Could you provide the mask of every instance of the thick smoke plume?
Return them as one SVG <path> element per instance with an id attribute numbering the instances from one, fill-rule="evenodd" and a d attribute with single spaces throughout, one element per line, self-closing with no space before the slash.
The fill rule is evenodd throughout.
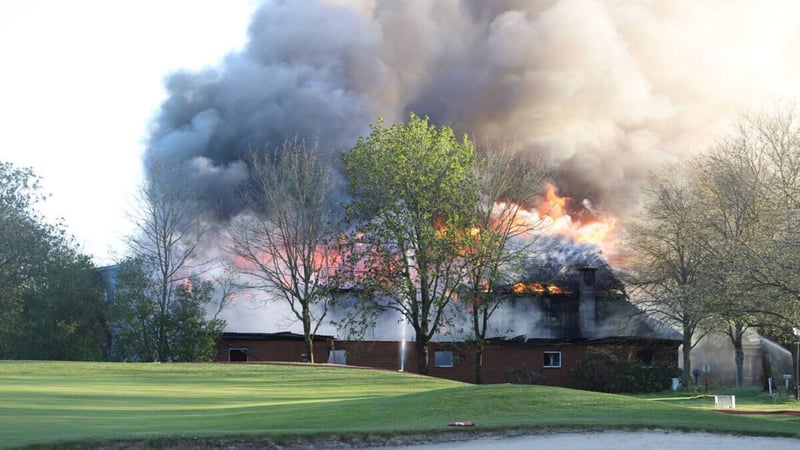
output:
<path id="1" fill-rule="evenodd" d="M 573 0 L 531 1 L 433 0 L 395 1 L 359 0 L 265 2 L 252 17 L 247 45 L 207 71 L 171 73 L 166 82 L 168 97 L 154 119 L 145 155 L 145 167 L 178 163 L 218 219 L 228 219 L 243 209 L 236 192 L 247 181 L 247 162 L 252 152 L 279 147 L 285 139 L 298 138 L 316 142 L 336 164 L 342 151 L 351 148 L 380 116 L 390 123 L 406 120 L 410 111 L 479 140 L 512 139 L 520 144 L 520 151 L 545 155 L 558 170 L 554 180 L 560 195 L 571 197 L 591 211 L 619 216 L 621 224 L 637 203 L 636 195 L 648 171 L 704 150 L 744 113 L 763 110 L 777 101 L 794 100 L 800 89 L 800 1 L 711 0 L 629 1 Z"/>
<path id="2" fill-rule="evenodd" d="M 559 169 L 556 181 L 562 195 L 591 200 L 598 209 L 624 217 L 646 172 L 663 162 L 679 160 L 704 149 L 743 112 L 762 109 L 777 99 L 796 98 L 800 85 L 796 81 L 800 60 L 800 3 L 788 1 L 684 0 L 661 2 L 570 0 L 537 2 L 519 1 L 420 0 L 416 1 L 268 1 L 252 16 L 247 47 L 228 56 L 220 66 L 200 72 L 182 72 L 171 75 L 166 82 L 169 96 L 156 117 L 146 152 L 146 161 L 183 162 L 188 175 L 222 218 L 239 211 L 235 191 L 245 181 L 247 155 L 297 136 L 318 142 L 335 158 L 369 130 L 368 125 L 380 116 L 390 122 L 405 120 L 411 111 L 479 138 L 512 137 L 522 144 L 522 151 L 545 153 Z"/>

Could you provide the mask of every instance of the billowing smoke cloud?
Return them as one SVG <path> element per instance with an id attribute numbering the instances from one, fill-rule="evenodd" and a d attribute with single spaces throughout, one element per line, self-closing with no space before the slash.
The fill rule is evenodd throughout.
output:
<path id="1" fill-rule="evenodd" d="M 363 0 L 267 2 L 252 17 L 247 46 L 211 70 L 175 73 L 167 81 L 169 97 L 156 117 L 145 160 L 187 161 L 186 170 L 224 217 L 239 210 L 233 194 L 246 177 L 245 162 L 249 154 L 296 136 L 320 142 L 333 158 L 369 131 L 368 125 L 380 116 L 391 122 L 405 119 L 410 111 L 478 137 L 514 136 L 526 152 L 543 152 L 560 168 L 556 181 L 563 196 L 591 199 L 597 208 L 623 216 L 646 172 L 663 162 L 678 160 L 708 147 L 740 113 L 764 108 L 777 99 L 794 99 L 800 87 L 795 78 L 800 68 L 800 4 L 795 2 L 742 0 L 646 2 L 563 0 L 546 2 L 445 0 L 404 2 Z"/>
<path id="2" fill-rule="evenodd" d="M 410 111 L 480 140 L 504 137 L 520 142 L 521 151 L 546 155 L 558 169 L 554 181 L 561 194 L 600 211 L 622 217 L 631 212 L 647 172 L 666 162 L 674 162 L 706 149 L 743 113 L 763 110 L 777 101 L 794 101 L 800 90 L 800 1 L 714 0 L 628 1 L 576 0 L 527 1 L 438 0 L 392 1 L 387 0 L 266 1 L 251 18 L 248 44 L 215 67 L 203 71 L 174 73 L 167 80 L 168 97 L 154 120 L 145 155 L 145 165 L 179 162 L 218 217 L 227 219 L 242 209 L 235 193 L 246 182 L 248 155 L 295 137 L 317 142 L 334 162 L 381 116 L 388 122 L 404 121 Z"/>
<path id="3" fill-rule="evenodd" d="M 183 72 L 169 76 L 166 86 L 169 96 L 156 119 L 146 154 L 145 165 L 182 163 L 188 179 L 196 181 L 198 190 L 211 206 L 221 208 L 217 213 L 225 218 L 241 208 L 234 195 L 246 180 L 246 164 L 252 153 L 279 146 L 287 139 L 298 137 L 310 141 L 317 141 L 334 156 L 335 152 L 352 146 L 359 135 L 365 134 L 376 110 L 372 96 L 382 79 L 379 51 L 373 26 L 351 11 L 303 2 L 288 2 L 284 4 L 262 6 L 251 20 L 248 46 L 240 53 L 228 55 L 221 67 L 197 73 Z"/>

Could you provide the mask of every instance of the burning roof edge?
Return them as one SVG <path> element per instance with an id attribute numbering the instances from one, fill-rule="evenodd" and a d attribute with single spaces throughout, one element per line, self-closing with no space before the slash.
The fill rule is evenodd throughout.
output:
<path id="1" fill-rule="evenodd" d="M 223 341 L 230 340 L 273 341 L 304 341 L 305 339 L 304 335 L 287 331 L 270 333 L 262 332 L 224 332 L 219 339 Z M 314 335 L 313 340 L 329 341 L 335 339 L 335 336 L 323 335 Z"/>

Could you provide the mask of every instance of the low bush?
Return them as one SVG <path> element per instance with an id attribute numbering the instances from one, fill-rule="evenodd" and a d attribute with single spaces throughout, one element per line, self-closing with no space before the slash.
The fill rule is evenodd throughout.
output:
<path id="1" fill-rule="evenodd" d="M 653 364 L 645 364 L 640 361 L 629 360 L 622 358 L 615 352 L 605 349 L 589 348 L 582 359 L 572 368 L 571 373 L 580 388 L 589 390 L 612 393 L 642 393 L 663 391 L 669 389 L 674 377 L 678 377 L 680 372 L 676 364 L 657 363 Z"/>

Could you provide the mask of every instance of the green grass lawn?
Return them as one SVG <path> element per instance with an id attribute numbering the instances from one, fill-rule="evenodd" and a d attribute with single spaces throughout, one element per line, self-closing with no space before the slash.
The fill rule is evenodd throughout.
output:
<path id="1" fill-rule="evenodd" d="M 278 439 L 325 434 L 436 432 L 453 430 L 446 425 L 452 421 L 476 421 L 475 430 L 548 427 L 589 428 L 659 428 L 800 437 L 800 416 L 733 416 L 709 411 L 714 400 L 667 401 L 658 399 L 604 394 L 543 386 L 499 385 L 479 386 L 404 373 L 323 366 L 258 365 L 43 362 L 0 362 L 0 446 L 6 447 L 122 440 L 160 440 L 231 437 L 250 439 L 269 437 Z M 775 409 L 800 409 L 800 404 L 793 401 L 775 405 Z M 766 403 L 753 400 L 750 406 L 769 407 Z"/>

